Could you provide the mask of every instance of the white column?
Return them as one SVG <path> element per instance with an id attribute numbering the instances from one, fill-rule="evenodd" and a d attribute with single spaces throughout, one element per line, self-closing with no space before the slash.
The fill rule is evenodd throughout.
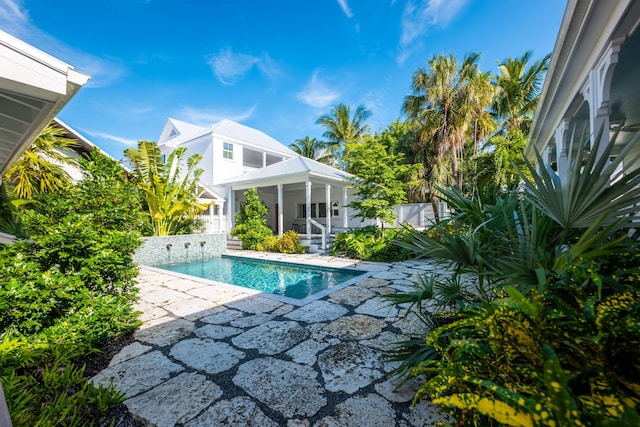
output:
<path id="1" fill-rule="evenodd" d="M 310 223 L 311 215 L 311 183 L 312 182 L 308 181 L 305 183 L 306 193 L 306 237 L 309 241 L 311 238 L 311 221 Z"/>
<path id="2" fill-rule="evenodd" d="M 214 222 L 213 207 L 213 203 L 209 202 L 208 214 L 208 218 L 207 233 L 211 234 L 214 230 Z"/>
<path id="3" fill-rule="evenodd" d="M 555 129 L 555 137 L 557 161 L 557 172 L 561 182 L 565 182 L 567 177 L 568 169 L 568 142 L 569 120 L 566 118 L 561 121 L 559 126 Z"/>
<path id="4" fill-rule="evenodd" d="M 327 234 L 331 234 L 331 186 L 329 185 L 325 185 L 326 199 L 326 207 L 325 212 L 326 220 Z"/>
<path id="5" fill-rule="evenodd" d="M 224 221 L 224 201 L 220 201 L 218 211 L 220 232 L 225 232 L 226 230 L 225 224 Z"/>
<path id="6" fill-rule="evenodd" d="M 277 184 L 277 189 L 278 195 L 277 193 L 278 203 L 278 233 L 279 237 L 282 237 L 283 233 L 283 226 L 284 222 L 283 217 L 284 219 L 283 212 L 283 184 Z"/>
<path id="7" fill-rule="evenodd" d="M 263 167 L 266 167 L 266 162 L 267 164 L 266 157 L 267 159 L 267 154 L 268 153 L 264 152 L 262 154 L 262 159 Z"/>
<path id="8" fill-rule="evenodd" d="M 231 231 L 235 226 L 235 192 L 230 187 L 229 191 L 228 212 L 227 224 L 229 224 L 228 232 L 229 231 Z"/>
<path id="9" fill-rule="evenodd" d="M 347 209 L 348 201 L 348 192 L 346 187 L 344 187 L 343 190 L 343 207 L 342 205 L 343 213 L 343 226 L 345 229 L 348 228 L 348 207 Z"/>

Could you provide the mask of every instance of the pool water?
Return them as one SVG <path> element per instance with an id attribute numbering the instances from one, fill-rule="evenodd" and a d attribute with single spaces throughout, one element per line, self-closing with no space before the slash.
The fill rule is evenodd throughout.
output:
<path id="1" fill-rule="evenodd" d="M 175 272 L 235 285 L 268 293 L 280 295 L 296 299 L 303 299 L 320 291 L 331 288 L 363 274 L 362 271 L 347 269 L 339 269 L 243 258 L 243 257 L 222 256 L 222 257 L 199 261 L 193 261 L 157 266 L 163 269 Z"/>

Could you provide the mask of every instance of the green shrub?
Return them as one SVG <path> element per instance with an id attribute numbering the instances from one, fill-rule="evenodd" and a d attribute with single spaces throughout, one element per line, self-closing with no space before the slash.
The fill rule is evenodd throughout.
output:
<path id="1" fill-rule="evenodd" d="M 265 217 L 269 211 L 265 204 L 260 200 L 257 190 L 254 188 L 247 190 L 244 194 L 246 200 L 241 203 L 241 208 L 236 214 L 236 225 L 231 231 L 231 235 L 239 238 L 242 242 L 243 249 L 256 249 L 258 244 L 273 234 L 272 230 L 266 226 L 266 221 Z"/>
<path id="2" fill-rule="evenodd" d="M 298 253 L 305 253 L 306 247 L 299 243 L 299 238 L 297 233 L 293 230 L 289 230 L 284 232 L 282 237 L 268 236 L 261 242 L 256 245 L 256 249 L 260 251 L 277 252 L 289 254 Z"/>
<path id="3" fill-rule="evenodd" d="M 381 235 L 381 230 L 374 226 L 367 226 L 367 227 L 352 229 L 346 232 L 339 233 L 336 237 L 332 245 L 331 254 L 357 259 L 372 261 L 384 261 L 388 262 L 405 260 L 411 258 L 411 252 L 397 245 L 397 241 L 403 239 L 405 235 L 404 229 L 384 229 L 384 235 Z"/>

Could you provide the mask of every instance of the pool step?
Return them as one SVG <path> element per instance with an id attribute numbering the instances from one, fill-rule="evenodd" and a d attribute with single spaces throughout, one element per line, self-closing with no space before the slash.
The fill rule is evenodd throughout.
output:
<path id="1" fill-rule="evenodd" d="M 324 250 L 321 248 L 322 244 L 322 240 L 320 236 L 312 236 L 312 238 L 308 239 L 300 237 L 299 239 L 299 243 L 307 247 L 307 253 L 323 254 L 325 255 L 330 253 L 331 247 L 335 236 L 328 236 L 326 243 L 326 249 Z"/>
<path id="2" fill-rule="evenodd" d="M 227 249 L 230 250 L 241 250 L 242 248 L 242 241 L 238 239 L 234 238 L 227 238 Z"/>

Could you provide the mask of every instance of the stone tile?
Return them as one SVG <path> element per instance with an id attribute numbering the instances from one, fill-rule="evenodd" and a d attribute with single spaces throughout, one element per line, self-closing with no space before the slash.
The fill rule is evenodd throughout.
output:
<path id="1" fill-rule="evenodd" d="M 253 315 L 246 315 L 246 314 L 231 321 L 230 324 L 235 327 L 242 328 L 248 328 L 263 324 L 273 319 L 275 315 L 264 313 L 260 313 Z"/>
<path id="2" fill-rule="evenodd" d="M 355 315 L 342 317 L 328 324 L 322 331 L 326 334 L 347 340 L 359 340 L 372 338 L 377 335 L 387 326 L 386 322 L 366 315 L 357 314 Z"/>
<path id="3" fill-rule="evenodd" d="M 209 324 L 195 330 L 195 335 L 200 338 L 210 338 L 216 340 L 224 339 L 225 338 L 236 335 L 242 332 L 242 329 L 224 326 Z"/>
<path id="4" fill-rule="evenodd" d="M 249 296 L 251 297 L 246 297 L 227 303 L 226 305 L 231 308 L 254 314 L 259 313 L 265 313 L 273 311 L 283 305 L 283 303 L 270 299 L 256 296 Z"/>
<path id="5" fill-rule="evenodd" d="M 388 295 L 397 293 L 397 289 L 396 291 L 394 288 L 387 286 L 383 287 L 379 287 L 374 289 L 377 294 L 382 295 Z"/>
<path id="6" fill-rule="evenodd" d="M 271 314 L 275 316 L 279 316 L 284 315 L 291 312 L 292 311 L 297 307 L 294 306 L 289 304 L 285 304 L 272 312 Z"/>
<path id="7" fill-rule="evenodd" d="M 310 427 L 310 423 L 308 420 L 300 419 L 289 419 L 291 420 L 287 420 L 287 427 Z"/>
<path id="8" fill-rule="evenodd" d="M 439 425 L 438 423 L 448 422 L 451 423 L 455 422 L 454 418 L 448 414 L 443 412 L 437 405 L 425 400 L 421 400 L 409 410 L 402 415 L 413 427 L 418 427 L 435 425 Z"/>
<path id="9" fill-rule="evenodd" d="M 147 352 L 153 348 L 150 346 L 144 345 L 138 342 L 134 342 L 124 347 L 113 357 L 109 363 L 109 366 L 113 366 L 143 354 Z"/>
<path id="10" fill-rule="evenodd" d="M 215 303 L 199 298 L 191 298 L 176 301 L 175 303 L 165 305 L 164 308 L 177 317 L 182 317 L 188 320 L 196 320 L 211 313 L 208 310 L 216 307 Z"/>
<path id="11" fill-rule="evenodd" d="M 398 309 L 387 301 L 386 301 L 381 298 L 372 298 L 367 301 L 355 309 L 355 312 L 359 314 L 364 314 L 383 318 L 396 317 L 398 314 Z"/>
<path id="12" fill-rule="evenodd" d="M 265 415 L 255 403 L 250 398 L 242 396 L 227 400 L 223 400 L 216 403 L 196 418 L 185 424 L 185 427 L 201 427 L 224 426 L 263 427 L 278 427 L 278 424 Z"/>
<path id="13" fill-rule="evenodd" d="M 418 389 L 424 382 L 416 381 L 415 379 L 403 384 L 400 384 L 400 379 L 396 377 L 393 377 L 383 382 L 374 385 L 376 392 L 383 396 L 389 401 L 399 403 L 404 403 L 412 401 Z"/>
<path id="14" fill-rule="evenodd" d="M 229 292 L 218 287 L 214 285 L 210 285 L 208 286 L 200 287 L 192 289 L 186 292 L 190 295 L 210 301 L 215 302 L 228 299 L 229 297 L 237 295 L 237 293 Z"/>
<path id="15" fill-rule="evenodd" d="M 93 383 L 108 386 L 111 380 L 119 391 L 125 393 L 128 397 L 132 397 L 138 394 L 154 387 L 169 379 L 172 374 L 184 371 L 183 367 L 172 362 L 159 351 L 153 351 L 125 361 L 105 369 L 92 378 Z"/>
<path id="16" fill-rule="evenodd" d="M 183 278 L 175 278 L 175 279 L 163 281 L 162 284 L 165 287 L 178 291 L 184 292 L 188 291 L 192 289 L 204 287 L 208 286 L 207 284 L 200 282 Z"/>
<path id="17" fill-rule="evenodd" d="M 401 272 L 395 271 L 383 271 L 375 274 L 371 277 L 374 279 L 390 280 L 405 279 L 407 278 L 407 275 Z"/>
<path id="18" fill-rule="evenodd" d="M 409 335 L 415 335 L 427 337 L 426 336 L 430 330 L 430 329 L 414 312 L 410 312 L 405 316 L 403 316 L 392 324 L 399 330 L 404 334 Z"/>
<path id="19" fill-rule="evenodd" d="M 140 298 L 143 300 L 156 305 L 161 305 L 166 304 L 182 299 L 188 299 L 192 297 L 182 292 L 176 291 L 166 288 L 159 288 L 146 292 L 146 291 L 141 293 Z"/>
<path id="20" fill-rule="evenodd" d="M 342 391 L 351 395 L 358 390 L 367 386 L 383 376 L 383 364 L 380 352 L 353 342 L 347 342 L 338 344 L 326 350 L 318 356 L 318 365 L 321 370 L 325 383 L 326 389 L 333 392 Z"/>
<path id="21" fill-rule="evenodd" d="M 355 285 L 362 287 L 373 289 L 386 286 L 390 283 L 388 280 L 383 280 L 379 278 L 367 278 L 359 282 Z M 387 273 L 385 272 L 381 272 L 377 274 Z"/>
<path id="22" fill-rule="evenodd" d="M 233 378 L 233 382 L 238 386 L 273 410 L 277 411 L 287 418 L 299 417 L 308 418 L 314 415 L 327 404 L 327 400 L 323 395 L 323 388 L 317 380 L 317 373 L 310 367 L 269 357 L 251 360 L 239 366 L 237 375 Z"/>
<path id="23" fill-rule="evenodd" d="M 219 342 L 209 339 L 199 339 L 195 338 L 181 341 L 173 346 L 170 352 L 171 356 L 189 366 L 195 369 L 205 371 L 211 374 L 219 373 L 227 370 L 236 365 L 239 361 L 245 357 L 245 353 L 235 349 L 229 345 L 223 342 Z"/>
<path id="24" fill-rule="evenodd" d="M 317 353 L 327 348 L 330 344 L 325 342 L 321 342 L 311 339 L 303 342 L 286 352 L 287 355 L 291 357 L 294 362 L 309 365 L 314 365 L 317 360 Z"/>
<path id="25" fill-rule="evenodd" d="M 182 319 L 177 319 L 169 317 L 163 317 L 152 321 L 143 325 L 141 329 L 137 330 L 134 334 L 135 339 L 143 342 L 161 347 L 170 345 L 188 336 L 195 330 L 195 326 L 193 322 Z"/>
<path id="26" fill-rule="evenodd" d="M 376 293 L 366 288 L 356 285 L 352 285 L 340 290 L 333 293 L 329 296 L 329 300 L 335 303 L 345 305 L 356 306 L 369 299 L 377 295 Z"/>
<path id="27" fill-rule="evenodd" d="M 340 305 L 331 303 L 326 301 L 319 300 L 306 305 L 284 316 L 290 319 L 299 321 L 303 321 L 307 323 L 315 323 L 333 320 L 349 312 L 348 310 Z"/>
<path id="28" fill-rule="evenodd" d="M 403 335 L 399 335 L 388 331 L 384 331 L 372 339 L 359 341 L 360 343 L 369 347 L 376 348 L 385 351 L 391 350 L 396 342 L 407 340 L 407 337 Z"/>
<path id="29" fill-rule="evenodd" d="M 207 316 L 200 319 L 203 322 L 213 324 L 224 324 L 236 319 L 245 315 L 243 312 L 222 307 L 217 307 L 215 312 Z"/>
<path id="30" fill-rule="evenodd" d="M 395 282 L 388 287 L 395 289 L 399 293 L 412 293 L 415 289 L 411 282 L 407 281 L 393 281 Z"/>
<path id="31" fill-rule="evenodd" d="M 336 406 L 334 412 L 336 414 L 322 419 L 313 426 L 315 427 L 348 427 L 352 426 L 381 427 L 385 427 L 394 426 L 396 414 L 390 403 L 380 396 L 376 394 L 368 394 L 370 395 L 359 397 L 352 397 L 337 405 Z"/>
<path id="32" fill-rule="evenodd" d="M 183 373 L 140 395 L 126 400 L 125 403 L 132 414 L 139 416 L 159 427 L 171 427 L 189 420 L 222 396 L 222 391 L 219 386 L 211 381 L 207 380 L 205 376 L 195 373 Z"/>
<path id="33" fill-rule="evenodd" d="M 168 315 L 168 312 L 163 308 L 142 300 L 140 300 L 135 303 L 133 307 L 135 311 L 140 311 L 141 313 L 139 317 L 138 317 L 140 321 L 145 322 L 160 318 Z"/>
<path id="34" fill-rule="evenodd" d="M 308 337 L 308 332 L 296 322 L 292 321 L 270 321 L 249 330 L 240 335 L 233 338 L 232 341 L 235 346 L 246 349 L 257 349 L 262 354 L 272 355 L 277 354 L 289 349 Z"/>

